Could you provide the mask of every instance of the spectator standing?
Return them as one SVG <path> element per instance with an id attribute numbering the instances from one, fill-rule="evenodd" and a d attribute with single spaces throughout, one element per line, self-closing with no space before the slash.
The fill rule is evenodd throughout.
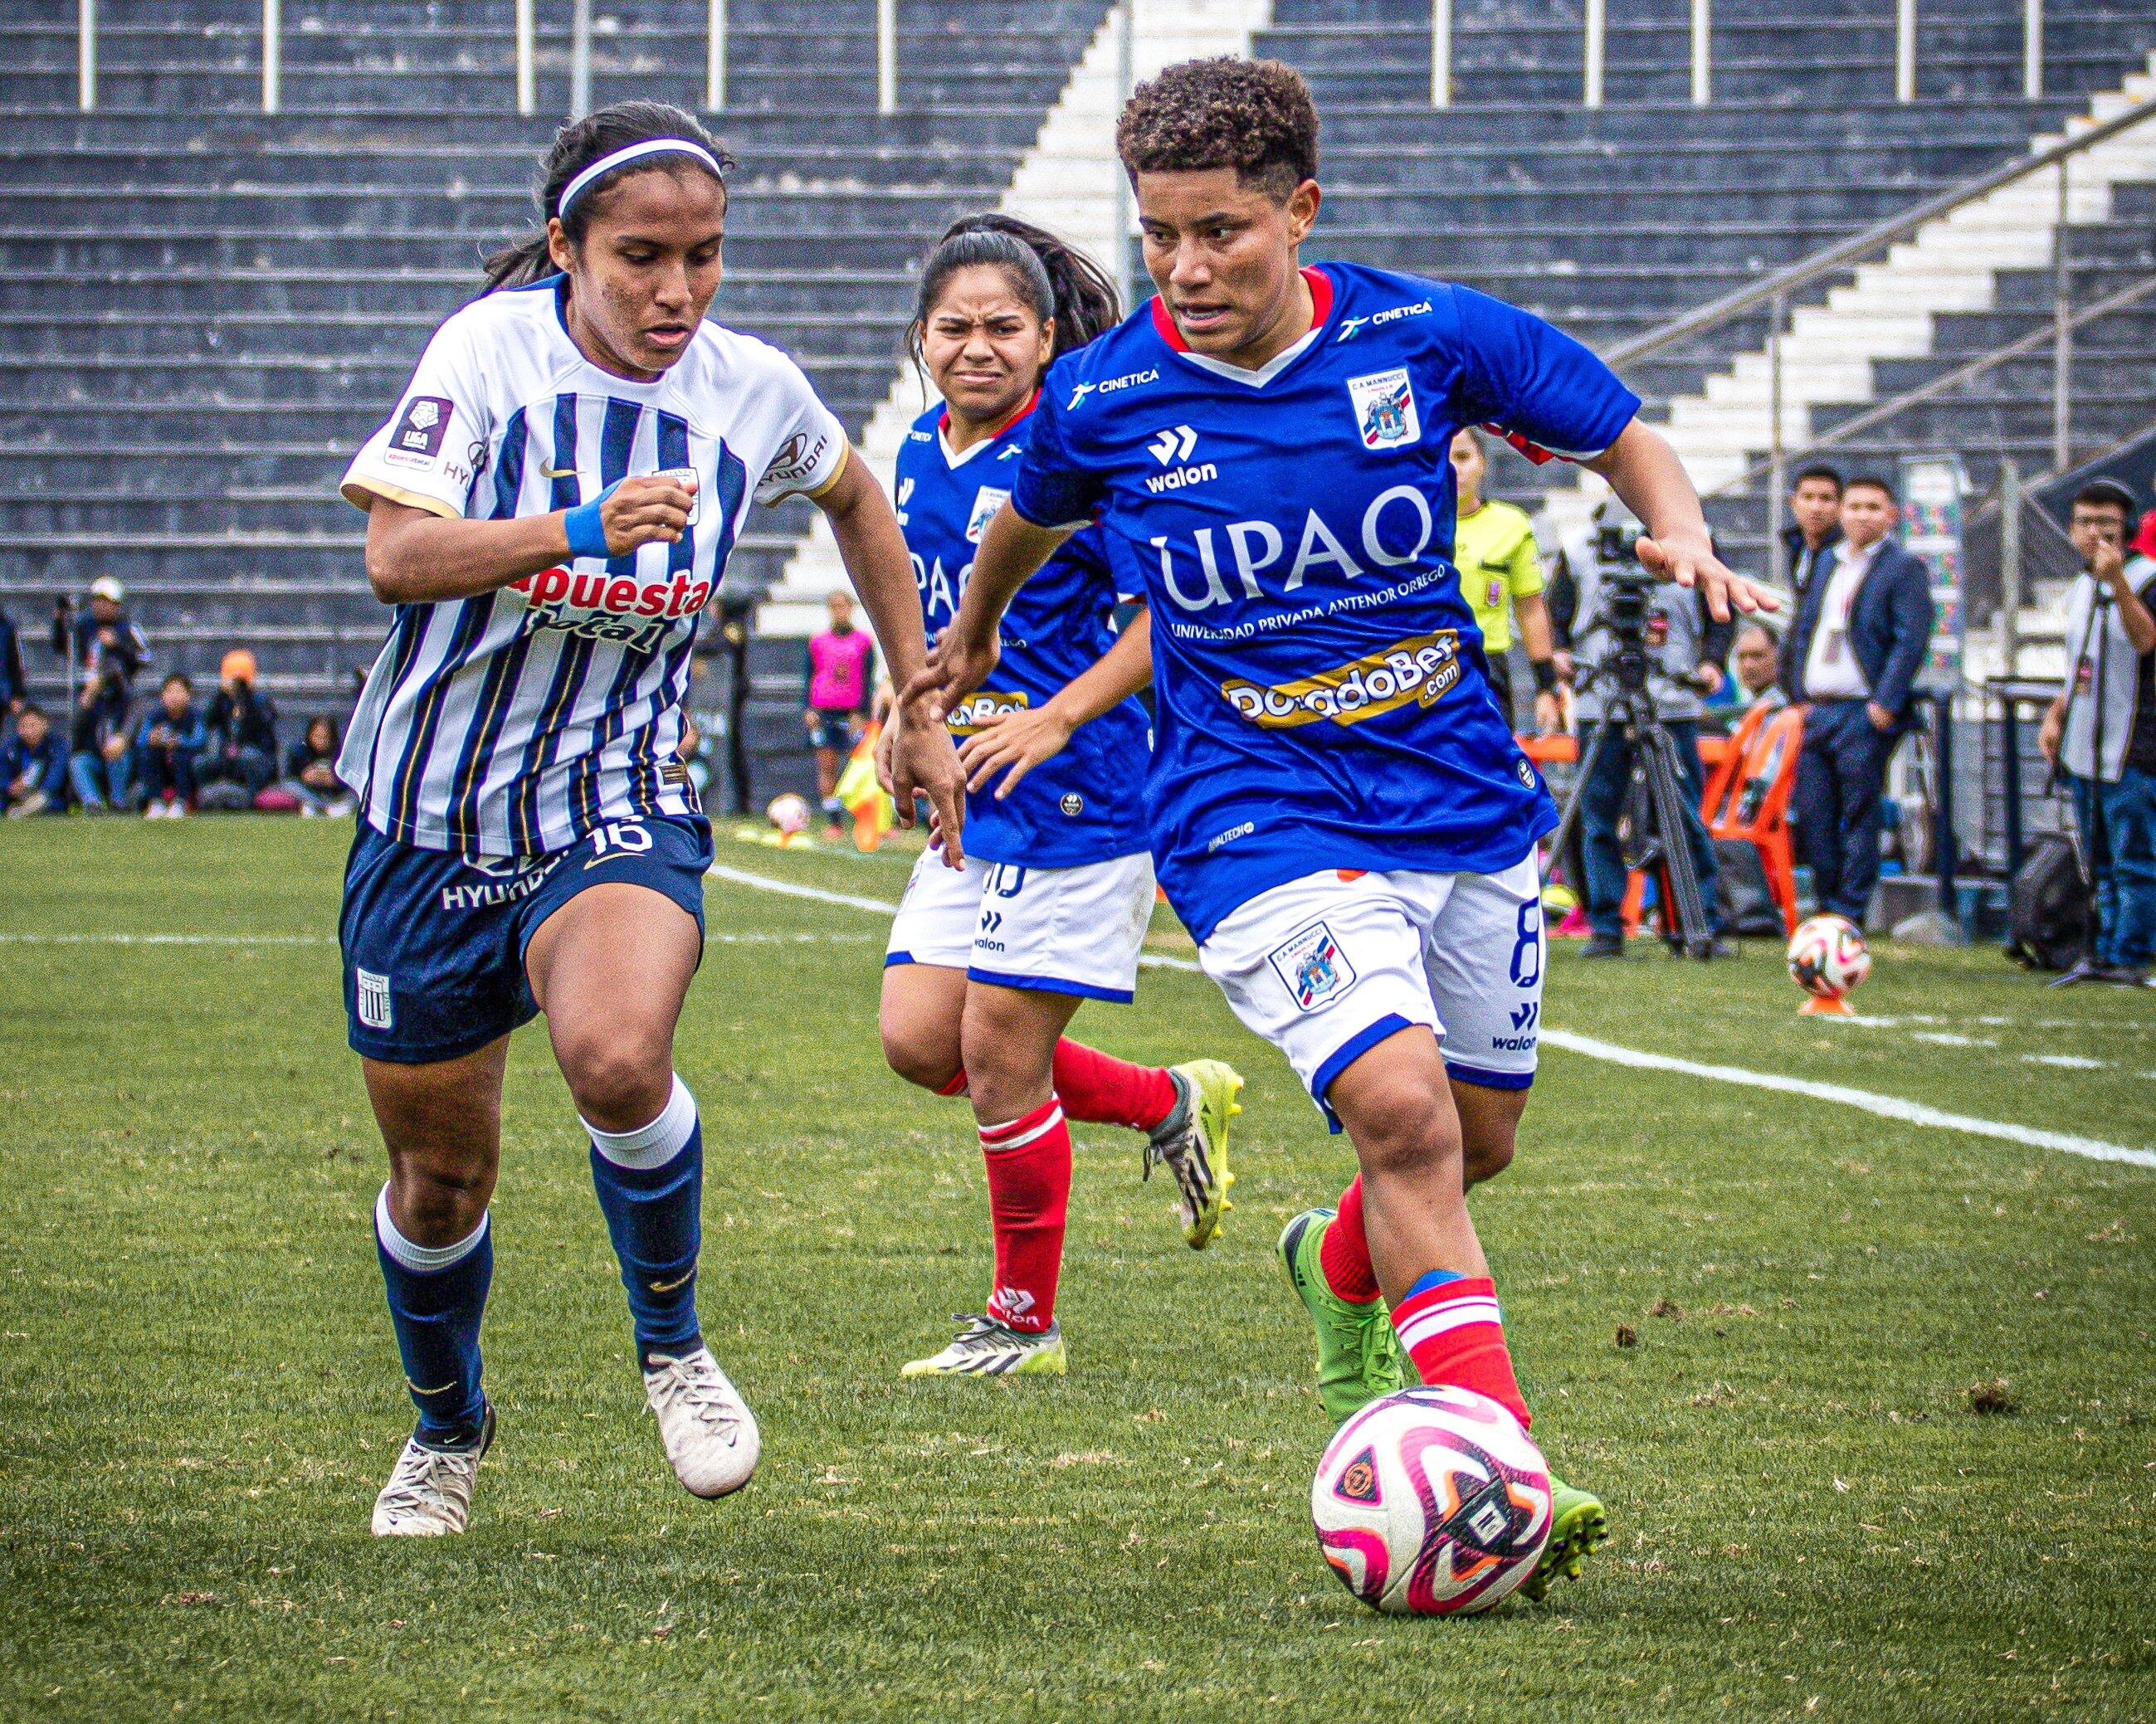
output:
<path id="1" fill-rule="evenodd" d="M 51 630 L 54 651 L 70 659 L 80 674 L 80 683 L 71 721 L 69 776 L 77 804 L 90 813 L 132 807 L 130 765 L 133 682 L 152 657 L 146 635 L 126 614 L 124 587 L 114 577 L 102 577 L 93 582 L 86 605 L 80 613 L 64 599 L 57 607 Z"/>
<path id="2" fill-rule="evenodd" d="M 1841 537 L 1800 597 L 1784 656 L 1785 689 L 1792 699 L 1811 702 L 1792 801 L 1819 907 L 1862 926 L 1879 871 L 1879 813 L 1887 763 L 1916 713 L 1915 678 L 1927 659 L 1937 618 L 1926 565 L 1891 536 L 1899 518 L 1898 500 L 1886 479 L 1865 475 L 1844 486 L 1840 511 Z"/>
<path id="3" fill-rule="evenodd" d="M 1783 531 L 1785 564 L 1794 592 L 1801 598 L 1822 567 L 1831 567 L 1831 553 L 1842 535 L 1840 516 L 1844 485 L 1840 473 L 1832 466 L 1821 463 L 1805 466 L 1796 476 L 1789 500 L 1790 522 Z"/>
<path id="4" fill-rule="evenodd" d="M 21 709 L 28 695 L 18 631 L 10 614 L 0 607 L 0 714 L 13 715 Z"/>
<path id="5" fill-rule="evenodd" d="M 1734 625 L 1712 618 L 1702 596 L 1684 589 L 1661 585 L 1650 599 L 1644 634 L 1649 661 L 1648 693 L 1657 720 L 1671 735 L 1686 796 L 1686 834 L 1702 897 L 1712 922 L 1717 914 L 1717 868 L 1713 847 L 1697 811 L 1704 785 L 1697 741 L 1704 697 L 1719 690 Z M 1608 628 L 1604 555 L 1589 540 L 1568 548 L 1549 592 L 1548 606 L 1560 650 L 1559 670 L 1576 680 L 1573 711 L 1580 728 L 1579 754 L 1584 762 L 1600 731 L 1616 645 Z M 1625 940 L 1622 906 L 1628 882 L 1618 831 L 1625 792 L 1633 772 L 1633 750 L 1621 731 L 1612 729 L 1595 757 L 1593 773 L 1580 787 L 1581 834 L 1589 936 L 1582 955 L 1595 958 L 1622 957 Z"/>
<path id="6" fill-rule="evenodd" d="M 67 766 L 66 752 L 42 707 L 25 700 L 14 712 L 12 733 L 0 747 L 0 801 L 8 818 L 26 818 L 46 812 L 59 813 L 64 805 Z"/>
<path id="7" fill-rule="evenodd" d="M 2136 985 L 2145 984 L 2156 947 L 2156 560 L 2126 551 L 2136 500 L 2123 485 L 2102 479 L 2082 487 L 2072 503 L 2069 533 L 2085 564 L 2066 601 L 2068 682 L 2042 720 L 2038 742 L 2046 757 L 2068 774 L 2097 893 L 2097 936 L 2092 949 L 2066 978 Z"/>
<path id="8" fill-rule="evenodd" d="M 211 700 L 206 719 L 208 740 L 199 772 L 203 783 L 228 782 L 242 786 L 250 798 L 268 787 L 277 774 L 276 712 L 273 700 L 256 690 L 257 666 L 253 654 L 243 649 L 227 652 L 220 664 L 220 690 Z"/>
<path id="9" fill-rule="evenodd" d="M 1508 659 L 1513 621 L 1537 684 L 1534 705 L 1537 728 L 1545 735 L 1562 729 L 1552 629 L 1544 598 L 1544 578 L 1531 521 L 1525 512 L 1510 504 L 1481 496 L 1487 461 L 1480 434 L 1465 428 L 1455 434 L 1450 451 L 1456 481 L 1457 503 L 1453 561 L 1482 638 L 1491 682 L 1508 725 L 1517 724 L 1517 709 Z"/>
<path id="10" fill-rule="evenodd" d="M 205 742 L 203 720 L 194 701 L 191 680 L 176 670 L 165 677 L 157 703 L 143 719 L 134 738 L 132 768 L 145 799 L 146 818 L 182 818 L 191 811 L 198 788 L 197 764 Z"/>
<path id="11" fill-rule="evenodd" d="M 336 765 L 341 746 L 341 731 L 334 716 L 319 713 L 310 719 L 301 738 L 291 744 L 285 755 L 283 786 L 298 803 L 303 818 L 341 817 L 353 813 L 357 804 L 352 793 L 337 775 Z"/>
<path id="12" fill-rule="evenodd" d="M 834 793 L 843 761 L 858 738 L 860 725 L 870 714 L 875 680 L 873 639 L 854 625 L 852 595 L 840 589 L 827 596 L 829 629 L 811 639 L 808 646 L 804 719 L 815 756 L 819 796 L 831 834 L 844 836 L 843 811 Z"/>

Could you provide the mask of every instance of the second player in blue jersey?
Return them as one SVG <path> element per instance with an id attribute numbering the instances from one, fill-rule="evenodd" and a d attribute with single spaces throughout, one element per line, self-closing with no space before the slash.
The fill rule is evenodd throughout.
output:
<path id="1" fill-rule="evenodd" d="M 1055 1305 L 1072 1167 L 1067 1119 L 1122 1125 L 1147 1133 L 1144 1168 L 1163 1163 L 1176 1179 L 1188 1244 L 1202 1249 L 1217 1233 L 1227 1184 L 1226 1131 L 1240 1077 L 1216 1060 L 1157 1069 L 1116 1060 L 1061 1034 L 1085 999 L 1131 1000 L 1156 893 L 1142 808 L 1148 738 L 1146 714 L 1130 695 L 1144 683 L 1148 615 L 1141 610 L 1119 638 L 1111 623 L 1118 593 L 1094 531 L 1073 534 L 1008 613 L 1001 660 L 949 718 L 968 777 L 963 870 L 942 868 L 932 848 L 915 869 L 890 936 L 879 1022 L 889 1062 L 911 1082 L 973 1101 L 988 1178 L 996 1266 L 988 1304 L 942 1352 L 906 1365 L 906 1376 L 1060 1374 L 1066 1361 Z M 930 637 L 955 620 L 983 527 L 1005 505 L 1034 422 L 1042 374 L 1055 355 L 1081 347 L 1116 317 L 1116 294 L 1092 264 L 1041 229 L 999 213 L 957 223 L 925 259 L 911 341 L 915 359 L 943 399 L 910 428 L 896 464 L 896 499 Z"/>

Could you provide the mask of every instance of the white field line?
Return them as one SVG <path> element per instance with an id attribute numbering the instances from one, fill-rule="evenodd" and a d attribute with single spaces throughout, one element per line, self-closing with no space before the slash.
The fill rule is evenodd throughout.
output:
<path id="1" fill-rule="evenodd" d="M 1543 1042 L 1563 1049 L 1634 1069 L 1666 1071 L 1738 1085 L 1764 1089 L 1855 1107 L 1885 1118 L 2082 1156 L 2092 1159 L 2156 1168 L 2156 1151 L 2123 1147 L 2091 1138 L 1951 1113 L 1921 1104 L 1846 1086 L 1643 1052 L 1545 1026 L 1542 1032 Z"/>
<path id="2" fill-rule="evenodd" d="M 1541 1040 L 1563 1050 L 1633 1069 L 1665 1071 L 1732 1085 L 1769 1090 L 1851 1106 L 1884 1118 L 2115 1162 L 2156 1169 L 2156 1151 L 2120 1146 L 2091 1138 L 1948 1112 L 1925 1105 L 1843 1085 L 1690 1060 L 1634 1049 L 1544 1025 Z M 898 907 L 890 901 L 829 891 L 715 865 L 710 874 L 731 882 L 793 896 L 885 915 Z M 1190 961 L 1147 953 L 1140 961 L 1149 967 L 1195 972 L 1200 967 Z"/>

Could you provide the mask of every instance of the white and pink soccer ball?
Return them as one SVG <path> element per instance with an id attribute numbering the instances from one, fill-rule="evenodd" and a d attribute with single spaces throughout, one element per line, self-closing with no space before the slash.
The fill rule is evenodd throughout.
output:
<path id="1" fill-rule="evenodd" d="M 804 831 L 809 824 L 811 808 L 805 798 L 795 793 L 784 793 L 774 798 L 767 807 L 767 814 L 771 824 L 781 834 L 789 837 Z"/>
<path id="2" fill-rule="evenodd" d="M 1371 1403 L 1340 1428 L 1319 1465 L 1312 1491 L 1312 1516 L 1322 1552 L 1351 1593 L 1378 1610 L 1394 1614 L 1466 1614 L 1487 1610 L 1511 1594 L 1532 1573 L 1547 1544 L 1552 1523 L 1552 1485 L 1543 1455 L 1512 1414 L 1491 1398 L 1455 1387 L 1410 1388 Z"/>
<path id="3" fill-rule="evenodd" d="M 1788 972 L 1799 986 L 1816 998 L 1840 999 L 1861 983 L 1870 973 L 1871 960 L 1864 936 L 1853 923 L 1839 915 L 1822 914 L 1801 922 L 1791 936 L 1787 951 Z"/>

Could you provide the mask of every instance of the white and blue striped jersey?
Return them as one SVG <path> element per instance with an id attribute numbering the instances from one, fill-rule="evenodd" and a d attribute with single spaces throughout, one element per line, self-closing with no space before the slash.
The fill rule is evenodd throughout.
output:
<path id="1" fill-rule="evenodd" d="M 844 431 L 797 366 L 777 348 L 706 321 L 677 362 L 655 382 L 633 382 L 593 367 L 566 332 L 558 279 L 478 299 L 451 316 L 433 336 L 399 407 L 352 459 L 341 493 L 362 509 L 382 497 L 448 518 L 513 518 L 576 507 L 619 479 L 690 467 L 699 476 L 696 506 L 679 544 L 649 543 L 626 557 L 582 557 L 469 599 L 400 605 L 355 711 L 337 770 L 359 795 L 362 818 L 388 836 L 419 847 L 491 856 L 541 854 L 567 847 L 605 820 L 693 813 L 694 794 L 674 757 L 699 614 L 716 588 L 752 498 L 769 505 L 793 494 L 819 495 L 838 480 L 848 454 Z"/>

